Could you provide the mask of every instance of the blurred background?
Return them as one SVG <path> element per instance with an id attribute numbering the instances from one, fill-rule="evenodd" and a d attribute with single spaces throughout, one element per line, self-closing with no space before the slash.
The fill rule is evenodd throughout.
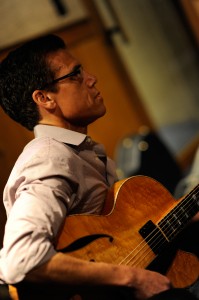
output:
<path id="1" fill-rule="evenodd" d="M 49 33 L 55 33 L 64 39 L 72 52 L 82 63 L 86 69 L 97 76 L 98 80 L 97 85 L 103 96 L 107 107 L 107 115 L 90 126 L 89 133 L 95 140 L 104 144 L 110 157 L 115 158 L 119 178 L 145 173 L 160 180 L 172 192 L 177 182 L 189 169 L 199 142 L 199 61 L 198 54 L 199 32 L 199 0 L 94 0 L 0 0 L 0 60 L 4 58 L 11 49 L 30 39 Z M 26 143 L 33 139 L 33 134 L 10 119 L 0 109 L 0 194 L 2 199 L 3 189 L 13 165 Z M 6 217 L 2 202 L 0 200 L 0 247 L 2 246 L 3 232 Z"/>

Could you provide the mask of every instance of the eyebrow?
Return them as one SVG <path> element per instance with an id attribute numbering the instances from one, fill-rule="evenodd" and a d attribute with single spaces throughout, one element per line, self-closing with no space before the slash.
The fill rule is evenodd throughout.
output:
<path id="1" fill-rule="evenodd" d="M 76 74 L 72 74 L 74 73 L 83 66 L 80 64 L 77 65 L 75 65 L 71 71 L 72 72 L 70 72 L 67 74 L 57 78 L 52 81 L 51 84 L 54 83 L 55 83 L 61 80 L 66 78 L 71 77 Z"/>
<path id="2" fill-rule="evenodd" d="M 78 64 L 74 66 L 70 73 L 74 72 L 83 66 L 80 64 Z"/>
<path id="3" fill-rule="evenodd" d="M 78 64 L 74 66 L 68 74 L 71 74 L 81 68 L 83 66 L 80 64 Z"/>

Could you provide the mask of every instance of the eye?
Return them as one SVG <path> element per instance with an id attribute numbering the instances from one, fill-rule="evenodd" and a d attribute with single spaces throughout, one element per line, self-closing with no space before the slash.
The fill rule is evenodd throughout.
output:
<path id="1" fill-rule="evenodd" d="M 82 80 L 83 78 L 82 72 L 82 68 L 80 67 L 75 70 L 74 71 L 71 75 L 70 78 L 72 80 Z"/>

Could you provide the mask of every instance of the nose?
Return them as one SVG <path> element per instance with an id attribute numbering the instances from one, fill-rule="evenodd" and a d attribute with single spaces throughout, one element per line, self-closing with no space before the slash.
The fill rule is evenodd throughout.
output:
<path id="1" fill-rule="evenodd" d="M 97 82 L 97 79 L 95 75 L 88 73 L 90 72 L 84 71 L 85 75 L 84 73 L 85 79 L 85 83 L 90 87 L 94 86 Z"/>

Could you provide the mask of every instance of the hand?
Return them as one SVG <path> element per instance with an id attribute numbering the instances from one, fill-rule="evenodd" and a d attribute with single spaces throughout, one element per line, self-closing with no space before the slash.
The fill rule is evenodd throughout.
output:
<path id="1" fill-rule="evenodd" d="M 134 269 L 133 272 L 135 272 L 135 276 L 133 282 L 132 281 L 132 286 L 134 290 L 134 295 L 137 300 L 142 300 L 147 299 L 152 296 L 161 292 L 167 290 L 171 288 L 171 283 L 169 279 L 167 277 L 160 274 L 156 272 L 140 269 Z"/>

